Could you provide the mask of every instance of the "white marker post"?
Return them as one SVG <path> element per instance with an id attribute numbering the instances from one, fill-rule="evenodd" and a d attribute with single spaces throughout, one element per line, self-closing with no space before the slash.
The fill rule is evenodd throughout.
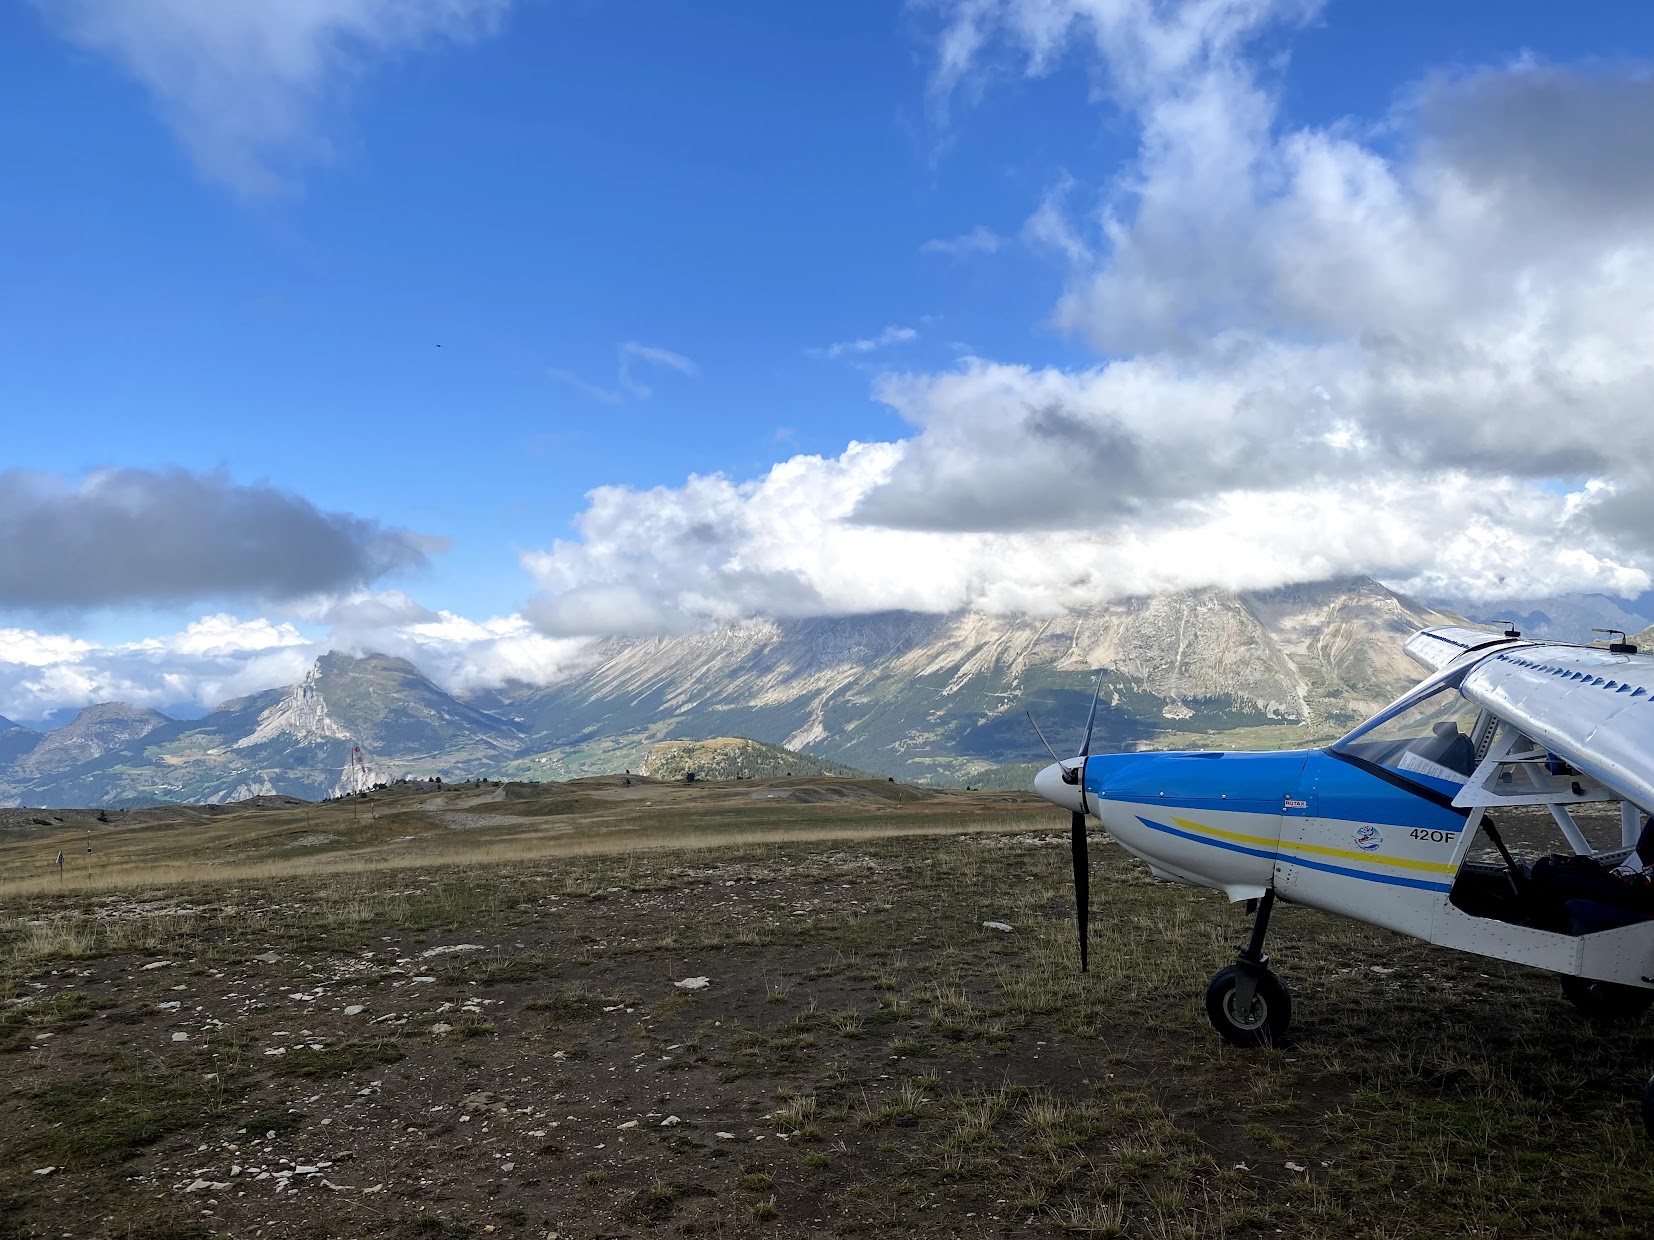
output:
<path id="1" fill-rule="evenodd" d="M 61 849 L 56 856 L 56 864 L 60 872 L 60 886 L 64 880 L 64 874 L 65 856 Z"/>

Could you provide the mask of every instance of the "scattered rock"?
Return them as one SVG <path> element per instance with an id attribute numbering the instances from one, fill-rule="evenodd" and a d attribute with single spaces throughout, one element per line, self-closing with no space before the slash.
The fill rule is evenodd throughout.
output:
<path id="1" fill-rule="evenodd" d="M 639 1127 L 639 1121 L 635 1120 L 620 1123 L 617 1127 L 621 1130 L 635 1129 Z"/>
<path id="2" fill-rule="evenodd" d="M 671 1127 L 680 1125 L 682 1122 L 680 1118 L 675 1115 L 670 1115 L 661 1121 L 661 1127 Z"/>
<path id="3" fill-rule="evenodd" d="M 439 1036 L 444 1035 L 453 1029 L 453 1025 L 446 1022 L 436 1022 L 430 1026 L 430 1032 L 434 1035 Z"/>
<path id="4" fill-rule="evenodd" d="M 150 963 L 142 966 L 142 971 L 150 971 L 171 966 L 173 962 L 169 960 L 163 960 Z"/>
<path id="5" fill-rule="evenodd" d="M 252 957 L 251 959 L 255 961 L 270 964 L 276 963 L 280 958 L 279 954 L 272 950 Z"/>
<path id="6" fill-rule="evenodd" d="M 46 1167 L 35 1169 L 32 1173 L 38 1176 L 49 1176 L 60 1169 L 56 1166 L 46 1166 Z"/>
<path id="7" fill-rule="evenodd" d="M 1309 1168 L 1291 1161 L 1288 1161 L 1283 1164 L 1286 1169 L 1293 1172 L 1305 1172 Z"/>
<path id="8" fill-rule="evenodd" d="M 729 1132 L 719 1131 L 715 1133 L 715 1137 L 720 1140 L 736 1140 L 736 1134 Z"/>
<path id="9" fill-rule="evenodd" d="M 190 1038 L 189 1032 L 180 1031 L 172 1033 L 171 1040 L 174 1042 L 188 1042 Z"/>
<path id="10" fill-rule="evenodd" d="M 996 921 L 991 920 L 982 922 L 982 928 L 1007 933 L 1013 930 L 1012 925 L 1001 921 Z"/>
<path id="11" fill-rule="evenodd" d="M 709 978 L 704 976 L 684 978 L 673 983 L 675 987 L 688 990 L 696 990 L 703 989 L 709 986 Z"/>
<path id="12" fill-rule="evenodd" d="M 347 1016 L 352 1016 L 360 1014 L 365 1010 L 365 1005 L 357 1004 L 347 1006 L 343 1010 L 343 1014 Z"/>

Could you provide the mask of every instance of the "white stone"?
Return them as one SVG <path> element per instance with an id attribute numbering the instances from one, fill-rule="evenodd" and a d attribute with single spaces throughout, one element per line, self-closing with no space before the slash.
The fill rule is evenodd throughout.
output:
<path id="1" fill-rule="evenodd" d="M 1009 924 L 1004 922 L 989 920 L 982 923 L 983 928 L 1000 932 L 1011 932 L 1014 928 Z"/>
<path id="2" fill-rule="evenodd" d="M 360 1004 L 354 1004 L 348 1006 L 343 1009 L 343 1014 L 347 1016 L 352 1016 L 360 1014 L 365 1010 L 365 1006 Z"/>
<path id="3" fill-rule="evenodd" d="M 682 1123 L 681 1119 L 675 1115 L 670 1115 L 661 1121 L 661 1127 L 668 1127 L 676 1126 Z"/>
<path id="4" fill-rule="evenodd" d="M 631 1120 L 620 1124 L 618 1128 L 622 1130 L 633 1129 L 637 1128 L 639 1125 L 639 1121 L 635 1120 Z"/>
<path id="5" fill-rule="evenodd" d="M 703 989 L 709 986 L 709 978 L 704 976 L 684 978 L 673 983 L 675 987 L 688 990 L 696 990 Z"/>
<path id="6" fill-rule="evenodd" d="M 719 1131 L 715 1133 L 715 1138 L 722 1140 L 732 1140 L 736 1139 L 736 1135 L 730 1132 Z"/>
<path id="7" fill-rule="evenodd" d="M 35 1169 L 32 1173 L 38 1176 L 48 1176 L 60 1169 L 56 1166 L 46 1166 L 46 1167 Z"/>
<path id="8" fill-rule="evenodd" d="M 190 1036 L 188 1032 L 180 1031 L 172 1034 L 171 1040 L 174 1042 L 186 1042 L 190 1040 Z"/>

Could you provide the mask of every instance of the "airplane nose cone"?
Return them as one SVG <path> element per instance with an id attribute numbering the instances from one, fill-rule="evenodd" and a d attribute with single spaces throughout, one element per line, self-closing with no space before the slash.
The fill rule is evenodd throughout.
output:
<path id="1" fill-rule="evenodd" d="M 1079 782 L 1071 783 L 1065 782 L 1063 764 L 1053 763 L 1037 773 L 1034 782 L 1035 791 L 1045 799 L 1071 812 L 1084 812 L 1082 791 Z M 1083 779 L 1084 759 L 1075 758 L 1068 764 L 1070 769 L 1078 771 Z"/>

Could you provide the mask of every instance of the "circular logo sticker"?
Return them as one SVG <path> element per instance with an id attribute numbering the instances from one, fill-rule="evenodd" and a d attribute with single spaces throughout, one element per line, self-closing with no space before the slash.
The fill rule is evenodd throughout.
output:
<path id="1" fill-rule="evenodd" d="M 1378 827 L 1370 824 L 1363 824 L 1356 827 L 1353 834 L 1354 841 L 1357 847 L 1364 851 L 1372 851 L 1377 849 L 1383 844 L 1383 837 Z"/>

